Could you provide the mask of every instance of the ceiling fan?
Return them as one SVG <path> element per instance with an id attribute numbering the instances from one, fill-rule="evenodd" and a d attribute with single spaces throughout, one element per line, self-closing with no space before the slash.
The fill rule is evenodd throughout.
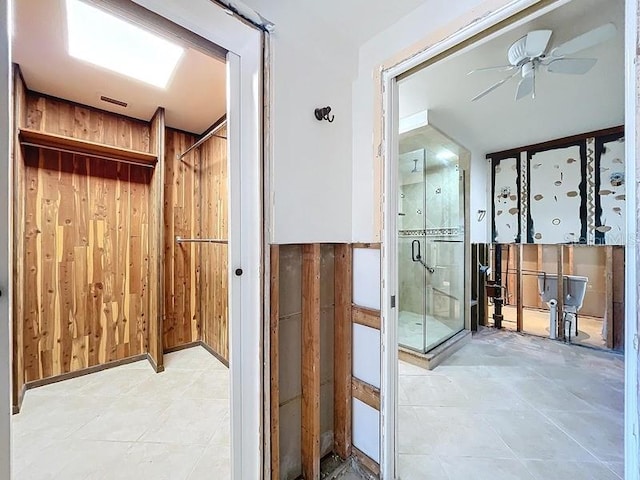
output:
<path id="1" fill-rule="evenodd" d="M 517 87 L 515 99 L 519 100 L 530 95 L 535 99 L 535 77 L 537 72 L 543 68 L 552 73 L 580 75 L 585 74 L 596 64 L 597 59 L 591 58 L 568 58 L 566 57 L 607 41 L 615 36 L 616 28 L 614 24 L 608 23 L 580 35 L 558 46 L 548 48 L 552 34 L 552 30 L 540 30 L 532 31 L 512 44 L 508 50 L 509 65 L 483 68 L 472 70 L 468 75 L 483 71 L 513 71 L 513 73 L 489 87 L 474 97 L 471 101 L 477 101 L 504 84 L 520 73 L 521 79 Z"/>

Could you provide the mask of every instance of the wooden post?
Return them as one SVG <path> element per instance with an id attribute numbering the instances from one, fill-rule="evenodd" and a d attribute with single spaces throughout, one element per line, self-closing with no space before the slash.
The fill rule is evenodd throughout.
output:
<path id="1" fill-rule="evenodd" d="M 625 246 L 614 246 L 612 249 L 612 290 L 613 304 L 611 329 L 612 331 L 612 348 L 616 350 L 624 350 L 625 333 Z"/>
<path id="2" fill-rule="evenodd" d="M 334 264 L 334 293 L 335 303 L 334 326 L 334 452 L 345 460 L 351 455 L 351 406 L 352 348 L 352 324 L 351 319 L 352 297 L 352 247 L 348 244 L 340 244 L 335 246 Z"/>
<path id="3" fill-rule="evenodd" d="M 560 244 L 557 247 L 557 339 L 565 339 L 563 316 L 564 304 L 563 302 L 564 298 L 564 245 Z"/>
<path id="4" fill-rule="evenodd" d="M 607 348 L 613 348 L 613 333 L 614 329 L 613 310 L 613 250 L 612 246 L 605 246 L 605 267 L 604 271 L 605 275 L 605 320 L 606 330 L 605 334 L 606 338 L 606 344 Z"/>
<path id="5" fill-rule="evenodd" d="M 156 372 L 164 371 L 163 358 L 163 327 L 164 305 L 163 230 L 164 184 L 165 116 L 163 108 L 158 108 L 151 122 L 150 135 L 150 142 L 151 152 L 157 155 L 158 159 L 151 181 L 149 200 L 149 243 L 148 247 L 149 269 L 149 305 L 148 330 L 148 350 L 149 358 Z"/>
<path id="6" fill-rule="evenodd" d="M 302 307 L 302 416 L 302 463 L 303 479 L 308 480 L 318 480 L 320 476 L 320 324 L 320 244 L 307 244 L 303 246 Z"/>
<path id="7" fill-rule="evenodd" d="M 515 247 L 516 253 L 516 291 L 517 295 L 516 300 L 516 307 L 517 311 L 516 318 L 516 329 L 519 333 L 523 331 L 523 280 L 522 276 L 523 256 L 523 245 L 518 243 Z"/>
<path id="8" fill-rule="evenodd" d="M 270 413 L 271 451 L 271 476 L 272 480 L 280 480 L 280 458 L 279 413 L 280 404 L 279 387 L 279 276 L 279 245 L 272 245 L 270 253 Z"/>

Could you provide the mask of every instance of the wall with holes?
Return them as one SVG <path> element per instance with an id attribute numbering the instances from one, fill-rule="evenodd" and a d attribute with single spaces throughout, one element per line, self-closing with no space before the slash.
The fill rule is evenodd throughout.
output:
<path id="1" fill-rule="evenodd" d="M 488 155 L 492 163 L 492 240 L 497 243 L 519 243 L 556 244 L 569 243 L 595 245 L 625 245 L 625 167 L 623 126 L 605 130 Z"/>

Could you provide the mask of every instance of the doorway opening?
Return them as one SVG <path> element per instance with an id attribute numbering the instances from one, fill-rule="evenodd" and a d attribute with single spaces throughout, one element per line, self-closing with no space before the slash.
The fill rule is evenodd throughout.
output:
<path id="1" fill-rule="evenodd" d="M 597 14 L 583 2 L 562 2 L 526 10 L 524 5 L 497 14 L 485 24 L 458 33 L 384 73 L 386 158 L 383 281 L 383 315 L 389 332 L 384 335 L 383 386 L 387 415 L 383 422 L 384 471 L 387 476 L 406 479 L 426 470 L 447 478 L 464 478 L 481 472 L 508 471 L 519 478 L 554 478 L 557 448 L 552 453 L 519 441 L 519 430 L 571 448 L 562 459 L 584 464 L 604 478 L 623 478 L 624 466 L 636 461 L 621 454 L 632 431 L 625 422 L 625 392 L 633 392 L 637 379 L 624 355 L 577 348 L 574 343 L 612 350 L 622 343 L 622 326 L 635 331 L 633 318 L 623 314 L 631 290 L 623 287 L 626 275 L 612 265 L 634 256 L 624 251 L 631 231 L 624 185 L 633 150 L 624 144 L 624 124 L 629 129 L 629 94 L 624 61 L 632 54 L 624 39 L 630 24 L 625 18 L 625 1 L 608 2 Z M 415 328 L 442 338 L 435 322 L 429 322 L 428 308 L 437 309 L 437 300 L 428 298 L 433 286 L 421 279 L 451 265 L 438 252 L 455 234 L 464 236 L 463 270 L 467 277 L 462 288 L 464 330 L 476 332 L 470 343 L 459 342 L 449 351 L 435 345 L 434 353 L 444 354 L 432 372 L 414 366 L 425 363 L 403 355 L 407 343 L 405 306 L 416 288 L 425 321 L 414 321 Z M 439 230 L 405 229 L 407 176 L 423 161 L 418 195 L 419 207 L 411 210 L 417 215 L 440 211 L 437 196 L 428 201 L 429 189 L 444 194 L 446 181 L 429 184 L 429 142 L 405 147 L 406 136 L 418 136 L 423 127 L 434 128 L 469 151 L 468 181 L 468 210 L 460 215 L 453 200 L 447 203 L 456 213 L 440 220 Z M 562 398 L 580 407 L 585 422 L 568 423 Z M 508 450 L 489 452 L 482 448 L 489 436 Z M 599 430 L 611 448 L 588 440 L 591 429 Z M 456 320 L 456 309 L 445 311 L 445 323 Z M 456 281 L 444 277 L 440 283 L 452 289 Z M 561 341 L 517 335 L 521 332 L 548 337 Z M 428 352 L 429 342 L 418 342 L 417 349 Z M 538 47 L 526 47 L 528 39 L 540 41 Z M 409 268 L 424 270 L 406 279 Z M 437 151 L 431 152 L 431 162 L 439 161 Z M 422 246 L 431 242 L 439 245 L 433 250 Z M 630 419 L 638 417 L 631 402 Z M 426 439 L 423 431 L 439 432 Z M 626 264 L 627 280 L 633 266 Z M 567 165 L 578 173 L 570 176 Z M 512 323 L 515 333 L 505 331 Z"/>
<path id="2" fill-rule="evenodd" d="M 88 2 L 70 0 L 50 3 L 20 2 L 16 6 L 13 45 L 14 72 L 13 177 L 13 314 L 13 478 L 34 478 L 44 471 L 68 478 L 98 478 L 134 474 L 142 478 L 170 472 L 172 477 L 205 478 L 214 467 L 222 476 L 244 478 L 261 469 L 260 438 L 244 431 L 259 431 L 260 397 L 247 394 L 260 386 L 260 363 L 231 361 L 250 348 L 261 351 L 251 336 L 239 340 L 231 332 L 250 324 L 260 330 L 259 283 L 253 273 L 260 271 L 261 238 L 242 234 L 250 226 L 261 225 L 259 91 L 240 99 L 243 86 L 240 65 L 246 65 L 245 75 L 260 75 L 261 33 L 232 18 L 226 38 L 217 39 L 209 33 L 211 21 L 228 22 L 229 16 L 218 6 L 205 1 L 194 7 L 207 18 L 207 26 L 199 29 L 197 20 L 172 5 L 142 7 L 134 2 Z M 34 437 L 42 448 L 32 449 Z M 167 20 L 179 17 L 182 26 Z M 176 449 L 183 452 L 175 462 Z"/>

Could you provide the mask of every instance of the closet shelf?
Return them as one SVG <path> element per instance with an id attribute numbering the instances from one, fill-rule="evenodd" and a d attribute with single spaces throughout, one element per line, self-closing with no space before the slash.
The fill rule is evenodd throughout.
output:
<path id="1" fill-rule="evenodd" d="M 154 167 L 157 162 L 157 155 L 130 149 L 102 144 L 90 141 L 25 128 L 21 128 L 19 132 L 19 137 L 22 144 L 92 156 L 141 165 L 149 167 Z"/>

